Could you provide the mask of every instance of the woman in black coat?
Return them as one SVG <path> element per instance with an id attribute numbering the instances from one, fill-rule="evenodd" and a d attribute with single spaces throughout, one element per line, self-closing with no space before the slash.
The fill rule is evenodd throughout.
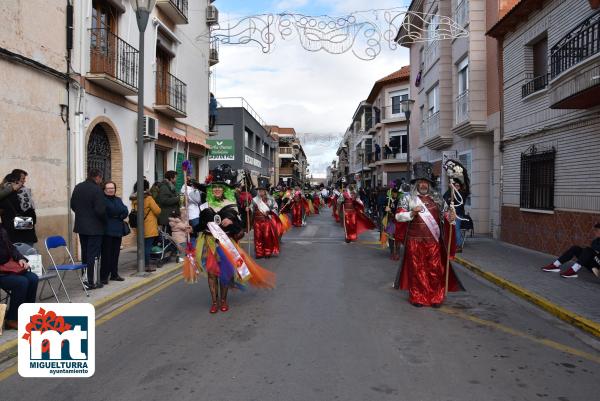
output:
<path id="1" fill-rule="evenodd" d="M 106 224 L 102 242 L 100 279 L 102 284 L 108 284 L 109 280 L 118 281 L 125 281 L 118 273 L 118 266 L 122 237 L 127 234 L 124 219 L 128 217 L 128 209 L 123 203 L 121 198 L 116 196 L 116 184 L 112 181 L 108 181 L 104 183 L 104 189 L 106 208 Z"/>
<path id="2" fill-rule="evenodd" d="M 15 170 L 4 178 L 4 182 L 12 184 L 20 184 L 20 189 L 11 193 L 0 202 L 2 225 L 5 228 L 12 243 L 24 243 L 32 247 L 38 241 L 35 230 L 35 226 L 37 218 L 30 189 L 24 186 L 27 174 L 24 170 Z M 23 217 L 28 217 L 32 219 L 34 225 L 30 228 L 16 229 L 14 222 L 16 216 Z"/>

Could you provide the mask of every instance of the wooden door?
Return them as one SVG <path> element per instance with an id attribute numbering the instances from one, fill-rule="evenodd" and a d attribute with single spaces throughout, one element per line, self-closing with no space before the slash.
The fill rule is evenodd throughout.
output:
<path id="1" fill-rule="evenodd" d="M 169 105 L 169 78 L 171 55 L 159 47 L 157 47 L 156 52 L 156 105 Z"/>
<path id="2" fill-rule="evenodd" d="M 100 73 L 106 73 L 112 76 L 116 76 L 116 69 L 118 53 L 117 50 L 117 14 L 116 10 L 104 1 L 97 0 L 93 1 L 92 16 L 91 42 L 90 45 L 91 53 L 90 68 L 91 72 Z"/>

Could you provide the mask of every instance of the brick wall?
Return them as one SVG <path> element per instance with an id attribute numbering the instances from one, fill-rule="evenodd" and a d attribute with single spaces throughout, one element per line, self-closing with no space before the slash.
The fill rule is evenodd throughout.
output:
<path id="1" fill-rule="evenodd" d="M 588 246 L 593 237 L 592 226 L 600 221 L 600 213 L 585 213 L 581 212 L 557 211 L 552 214 L 546 214 L 526 212 L 521 212 L 518 207 L 503 206 L 501 217 L 502 221 L 501 232 L 501 239 L 506 242 L 554 255 L 559 255 L 567 248 L 574 244 Z"/>

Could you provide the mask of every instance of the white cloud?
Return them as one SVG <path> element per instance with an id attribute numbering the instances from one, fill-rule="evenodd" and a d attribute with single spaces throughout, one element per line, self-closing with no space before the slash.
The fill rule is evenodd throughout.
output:
<path id="1" fill-rule="evenodd" d="M 215 66 L 216 84 L 216 97 L 244 97 L 268 124 L 295 128 L 297 132 L 321 134 L 333 133 L 342 134 L 351 123 L 351 118 L 359 103 L 367 97 L 375 81 L 395 71 L 409 63 L 408 50 L 403 47 L 391 52 L 383 42 L 381 54 L 373 61 L 361 61 L 350 53 L 334 55 L 322 51 L 314 53 L 304 50 L 296 38 L 285 41 L 278 39 L 277 46 L 271 54 L 263 54 L 259 46 L 220 46 L 220 63 Z M 337 143 L 319 144 L 306 146 L 313 173 L 324 173 L 325 168 L 335 156 Z M 343 1 L 332 0 L 329 5 L 339 12 L 352 9 L 359 10 L 369 8 L 369 2 L 358 0 Z M 397 1 L 382 1 L 382 7 L 399 6 Z M 301 3 L 302 1 L 289 0 L 290 3 Z"/>
<path id="2" fill-rule="evenodd" d="M 308 4 L 308 0 L 281 0 L 283 1 L 279 1 L 275 4 L 275 8 L 279 11 L 291 11 L 297 8 L 302 7 Z"/>

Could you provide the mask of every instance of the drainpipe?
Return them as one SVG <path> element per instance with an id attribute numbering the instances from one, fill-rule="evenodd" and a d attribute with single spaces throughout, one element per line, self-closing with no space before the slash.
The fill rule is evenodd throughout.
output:
<path id="1" fill-rule="evenodd" d="M 73 226 L 72 215 L 70 207 L 70 199 L 72 190 L 71 169 L 72 160 L 71 159 L 71 128 L 70 119 L 71 115 L 70 100 L 70 80 L 69 76 L 71 69 L 71 53 L 73 46 L 73 19 L 74 15 L 73 10 L 73 6 L 70 0 L 67 0 L 66 9 L 66 61 L 67 65 L 66 72 L 67 77 L 65 86 L 67 99 L 66 114 L 66 127 L 67 169 L 67 241 L 68 249 L 72 249 L 72 243 L 73 237 L 72 230 Z"/>

